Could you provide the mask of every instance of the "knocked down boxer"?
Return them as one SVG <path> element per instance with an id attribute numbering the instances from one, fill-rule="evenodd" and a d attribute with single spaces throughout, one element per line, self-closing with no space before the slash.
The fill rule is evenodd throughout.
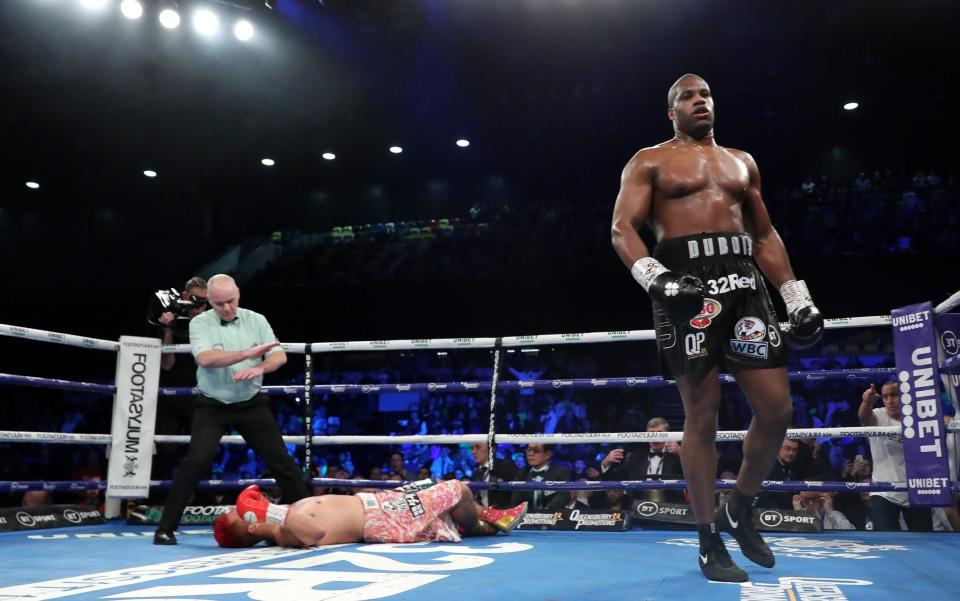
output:
<path id="1" fill-rule="evenodd" d="M 274 505 L 268 500 L 256 484 L 244 489 L 238 497 L 236 509 L 219 516 L 214 523 L 214 536 L 221 547 L 248 547 L 265 540 L 284 547 L 300 547 L 362 542 L 376 543 L 443 542 L 459 542 L 462 536 L 491 535 L 512 530 L 522 521 L 527 509 L 527 502 L 506 510 L 486 508 L 476 503 L 468 486 L 460 481 L 452 480 L 437 484 L 425 479 L 400 488 L 373 493 L 358 493 L 354 495 L 327 495 L 305 498 L 291 505 Z"/>

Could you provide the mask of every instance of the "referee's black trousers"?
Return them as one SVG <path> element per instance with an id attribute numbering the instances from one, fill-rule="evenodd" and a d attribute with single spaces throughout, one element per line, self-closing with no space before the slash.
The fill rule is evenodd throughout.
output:
<path id="1" fill-rule="evenodd" d="M 311 494 L 300 471 L 283 442 L 280 430 L 270 408 L 267 396 L 261 393 L 242 403 L 226 404 L 198 394 L 191 429 L 191 441 L 187 455 L 177 468 L 159 525 L 161 530 L 175 530 L 198 482 L 209 473 L 216 454 L 220 439 L 230 427 L 236 429 L 246 442 L 265 462 L 281 489 L 284 503 L 292 503 Z"/>

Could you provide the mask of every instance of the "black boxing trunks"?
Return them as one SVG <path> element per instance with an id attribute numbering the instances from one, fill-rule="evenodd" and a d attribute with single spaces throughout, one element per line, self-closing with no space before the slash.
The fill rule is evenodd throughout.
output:
<path id="1" fill-rule="evenodd" d="M 696 276 L 702 280 L 705 291 L 704 307 L 699 314 L 687 322 L 674 324 L 657 303 L 653 303 L 654 321 L 662 371 L 665 378 L 674 380 L 682 376 L 693 376 L 697 382 L 718 364 L 722 371 L 735 371 L 739 369 L 784 367 L 788 362 L 788 352 L 780 331 L 774 308 L 762 276 L 752 257 L 752 239 L 745 233 L 718 232 L 660 240 L 655 248 L 654 257 L 671 270 Z"/>

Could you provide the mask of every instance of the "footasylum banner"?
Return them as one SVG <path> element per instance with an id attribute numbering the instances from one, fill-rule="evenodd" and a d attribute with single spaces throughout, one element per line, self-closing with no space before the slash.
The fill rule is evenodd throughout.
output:
<path id="1" fill-rule="evenodd" d="M 228 505 L 212 505 L 208 506 L 186 506 L 180 521 L 180 525 L 205 524 L 211 524 L 220 515 L 229 511 L 234 506 Z M 155 505 L 130 505 L 127 512 L 127 523 L 139 525 L 157 525 L 162 515 L 163 506 Z"/>

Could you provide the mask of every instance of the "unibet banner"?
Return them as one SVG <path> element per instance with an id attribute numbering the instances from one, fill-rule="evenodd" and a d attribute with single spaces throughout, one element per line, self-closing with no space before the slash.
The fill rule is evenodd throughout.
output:
<path id="1" fill-rule="evenodd" d="M 893 338 L 895 349 L 897 377 L 901 395 L 901 426 L 909 500 L 911 506 L 948 506 L 952 504 L 945 440 L 945 427 L 940 402 L 940 389 L 938 344 L 932 303 L 927 302 L 896 309 L 892 313 Z"/>
<path id="2" fill-rule="evenodd" d="M 116 381 L 117 392 L 115 396 L 111 432 L 112 440 L 109 458 L 107 497 L 118 498 L 144 498 L 148 496 L 152 461 L 153 442 L 160 366 L 160 339 L 153 338 L 122 336 L 120 340 L 120 349 L 117 360 Z"/>

